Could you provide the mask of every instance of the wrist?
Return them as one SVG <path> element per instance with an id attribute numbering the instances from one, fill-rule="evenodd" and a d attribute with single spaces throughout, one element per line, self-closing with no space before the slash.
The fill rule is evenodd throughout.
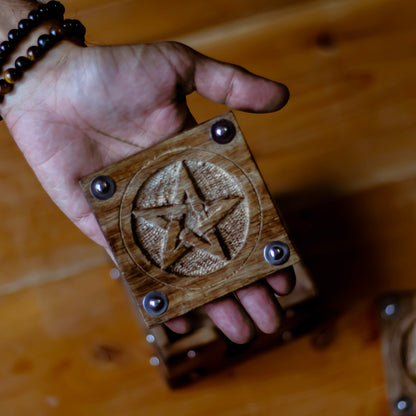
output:
<path id="1" fill-rule="evenodd" d="M 49 97 L 56 93 L 56 84 L 61 75 L 73 59 L 71 56 L 77 53 L 82 53 L 83 48 L 71 42 L 64 40 L 48 51 L 46 56 L 38 62 L 25 74 L 19 82 L 15 84 L 13 91 L 7 95 L 0 107 L 1 113 L 3 118 L 11 131 L 13 129 L 13 125 L 17 119 L 31 115 L 36 114 L 36 117 L 40 117 L 48 112 L 47 103 L 50 102 L 44 98 Z"/>
<path id="2" fill-rule="evenodd" d="M 36 67 L 40 68 L 45 67 L 38 62 L 48 58 L 44 55 L 51 56 L 51 49 L 57 49 L 61 44 L 65 45 L 58 50 L 68 50 L 70 46 L 65 46 L 67 39 L 81 46 L 85 46 L 84 40 L 85 32 L 84 26 L 76 20 L 64 19 L 65 7 L 58 1 L 49 1 L 45 3 L 36 3 L 37 7 L 31 10 L 20 21 L 16 16 L 17 26 L 9 31 L 7 37 L 0 45 L 0 67 L 4 71 L 2 79 L 0 75 L 0 111 L 4 114 L 9 112 L 10 106 L 14 104 L 15 88 L 15 84 L 20 85 L 24 79 L 25 72 L 29 71 L 34 79 L 39 71 L 33 71 Z M 0 1 L 0 6 L 8 0 Z M 52 56 L 58 56 L 55 52 Z M 21 5 L 21 1 L 16 3 Z M 51 61 L 53 66 L 53 58 Z"/>

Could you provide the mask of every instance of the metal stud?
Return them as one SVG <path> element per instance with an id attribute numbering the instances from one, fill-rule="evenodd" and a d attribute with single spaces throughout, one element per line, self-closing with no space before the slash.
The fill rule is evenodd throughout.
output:
<path id="1" fill-rule="evenodd" d="M 99 176 L 94 178 L 90 186 L 90 191 L 93 196 L 98 199 L 103 200 L 108 199 L 114 195 L 116 187 L 113 179 L 107 176 Z"/>
<path id="2" fill-rule="evenodd" d="M 226 144 L 232 141 L 236 134 L 236 129 L 233 123 L 226 119 L 222 119 L 213 124 L 211 130 L 210 137 L 216 142 L 220 144 Z"/>
<path id="3" fill-rule="evenodd" d="M 115 268 L 112 268 L 110 271 L 110 277 L 115 280 L 119 279 L 120 277 L 120 273 L 119 269 Z"/>
<path id="4" fill-rule="evenodd" d="M 145 295 L 142 302 L 143 307 L 147 313 L 151 315 L 156 316 L 163 314 L 167 310 L 169 302 L 167 296 L 163 292 L 157 291 L 152 291 Z"/>
<path id="5" fill-rule="evenodd" d="M 397 304 L 393 302 L 389 302 L 391 303 L 387 303 L 383 308 L 382 312 L 382 316 L 387 319 L 390 318 L 392 318 L 398 314 L 399 308 Z"/>
<path id="6" fill-rule="evenodd" d="M 402 395 L 395 403 L 395 410 L 403 414 L 407 414 L 411 411 L 413 407 L 413 403 L 411 399 L 409 397 L 403 396 Z"/>
<path id="7" fill-rule="evenodd" d="M 156 367 L 160 365 L 160 361 L 158 357 L 154 356 L 152 357 L 151 357 L 149 361 L 150 365 Z"/>
<path id="8" fill-rule="evenodd" d="M 187 353 L 187 357 L 190 358 L 195 358 L 196 356 L 196 352 L 193 350 L 189 350 Z"/>
<path id="9" fill-rule="evenodd" d="M 289 258 L 290 254 L 290 250 L 288 246 L 284 243 L 279 241 L 274 241 L 267 244 L 264 248 L 263 252 L 265 260 L 270 264 L 274 266 L 280 265 L 285 263 Z"/>

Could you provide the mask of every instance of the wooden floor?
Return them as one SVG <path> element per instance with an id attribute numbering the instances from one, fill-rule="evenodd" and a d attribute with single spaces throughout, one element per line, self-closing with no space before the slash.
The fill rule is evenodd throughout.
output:
<path id="1" fill-rule="evenodd" d="M 390 414 L 385 396 L 379 332 L 374 298 L 387 291 L 416 288 L 416 54 L 415 0 L 213 0 L 206 2 L 191 0 L 144 2 L 134 0 L 67 0 L 68 15 L 79 18 L 87 25 L 89 43 L 118 43 L 176 39 L 218 59 L 230 61 L 289 85 L 292 99 L 284 110 L 274 115 L 236 115 L 269 186 L 278 201 L 303 256 L 321 287 L 322 301 L 327 305 L 328 319 L 315 331 L 278 349 L 274 349 L 181 390 L 170 391 L 149 362 L 150 353 L 131 313 L 120 284 L 108 276 L 111 266 L 102 250 L 93 245 L 51 204 L 21 156 L 3 124 L 0 128 L 0 217 L 0 333 L 0 412 L 1 416 L 50 415 L 146 415 L 191 416 L 195 415 L 382 416 Z M 192 95 L 190 105 L 199 122 L 221 113 L 224 108 Z"/>

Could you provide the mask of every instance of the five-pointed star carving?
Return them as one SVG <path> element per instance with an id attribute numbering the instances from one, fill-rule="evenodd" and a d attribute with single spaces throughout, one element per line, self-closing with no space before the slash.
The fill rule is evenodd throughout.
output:
<path id="1" fill-rule="evenodd" d="M 136 219 L 141 217 L 167 230 L 166 244 L 163 251 L 164 255 L 162 269 L 167 269 L 193 248 L 197 247 L 223 259 L 230 260 L 230 255 L 227 247 L 217 228 L 218 224 L 234 211 L 242 200 L 243 196 L 233 196 L 206 201 L 197 187 L 195 180 L 184 162 L 182 164 L 178 188 L 172 204 L 158 207 L 134 209 L 132 213 Z"/>

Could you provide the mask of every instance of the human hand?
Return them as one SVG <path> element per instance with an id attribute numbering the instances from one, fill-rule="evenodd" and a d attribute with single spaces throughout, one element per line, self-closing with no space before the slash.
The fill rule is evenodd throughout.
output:
<path id="1" fill-rule="evenodd" d="M 101 168 L 124 158 L 196 124 L 186 102 L 186 96 L 195 90 L 202 96 L 235 109 L 256 112 L 269 112 L 279 110 L 288 100 L 288 91 L 283 85 L 257 77 L 238 67 L 212 60 L 181 44 L 170 42 L 125 46 L 80 48 L 67 42 L 62 42 L 34 67 L 6 98 L 1 111 L 14 138 L 45 189 L 62 211 L 88 236 L 108 250 L 107 244 L 95 218 L 78 184 L 80 178 Z M 235 298 L 230 296 L 205 306 L 205 310 L 220 329 L 234 342 L 243 343 L 250 339 L 254 322 L 260 330 L 269 333 L 277 329 L 279 321 L 279 308 L 273 292 L 284 295 L 294 287 L 294 273 L 288 269 L 251 286 L 237 291 Z M 185 332 L 187 328 L 186 319 L 177 318 L 167 325 L 176 332 Z"/>

